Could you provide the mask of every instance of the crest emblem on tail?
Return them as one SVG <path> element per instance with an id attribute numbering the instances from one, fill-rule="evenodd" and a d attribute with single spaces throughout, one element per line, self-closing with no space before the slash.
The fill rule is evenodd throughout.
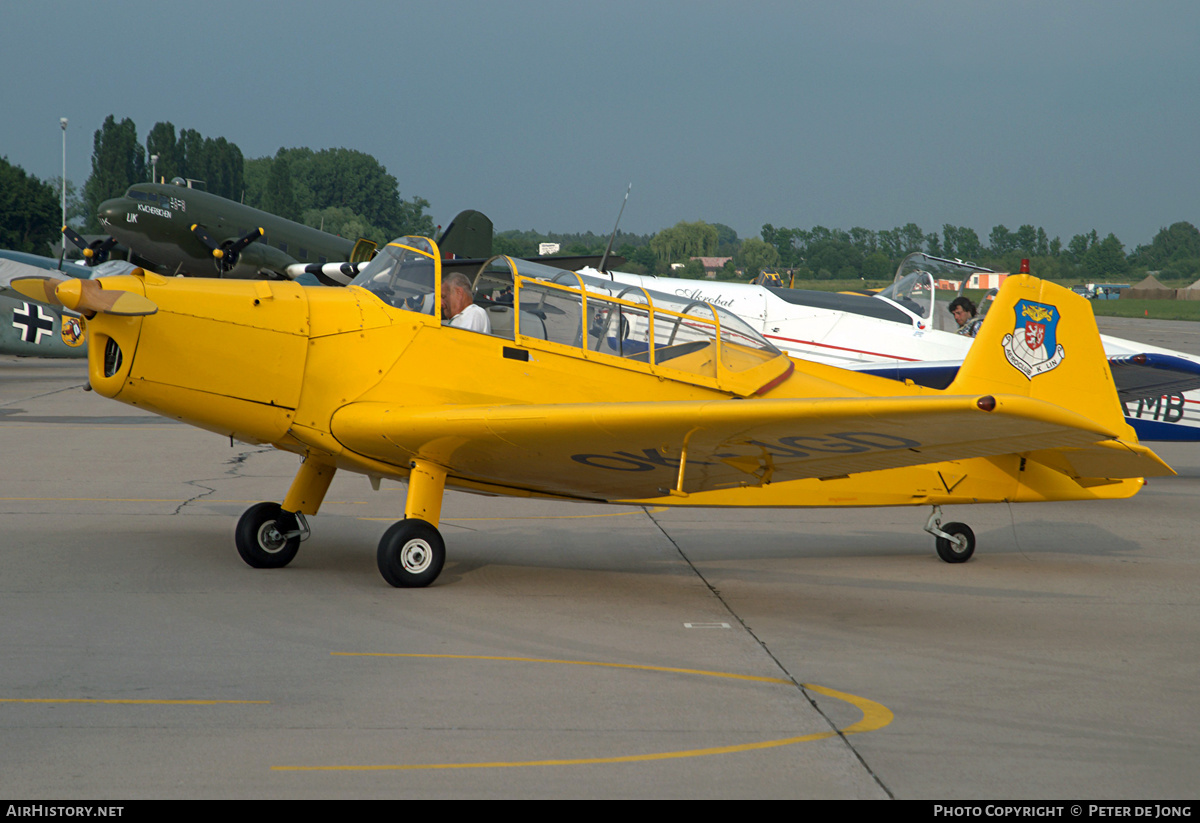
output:
<path id="1" fill-rule="evenodd" d="M 1060 365 L 1065 355 L 1062 345 L 1056 343 L 1057 327 L 1060 317 L 1057 307 L 1020 299 L 1014 307 L 1016 317 L 1013 332 L 1004 336 L 1002 344 L 1008 362 L 1028 378 L 1051 371 Z"/>

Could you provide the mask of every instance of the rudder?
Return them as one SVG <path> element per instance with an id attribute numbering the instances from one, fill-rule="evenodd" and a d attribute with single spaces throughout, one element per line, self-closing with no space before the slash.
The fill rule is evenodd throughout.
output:
<path id="1" fill-rule="evenodd" d="M 1007 277 L 954 382 L 946 390 L 953 394 L 1007 393 L 1037 398 L 1080 413 L 1121 436 L 1124 441 L 1136 442 L 1136 436 L 1126 422 L 1089 301 L 1065 288 L 1026 274 Z"/>

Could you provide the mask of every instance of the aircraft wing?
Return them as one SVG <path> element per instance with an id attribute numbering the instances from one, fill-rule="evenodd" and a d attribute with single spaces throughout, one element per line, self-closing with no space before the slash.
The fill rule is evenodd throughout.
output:
<path id="1" fill-rule="evenodd" d="M 1170 394 L 1180 394 L 1200 388 L 1200 364 L 1181 357 L 1157 353 L 1147 353 L 1108 357 L 1120 400 L 1126 402 L 1155 399 Z"/>
<path id="2" fill-rule="evenodd" d="M 468 407 L 398 408 L 382 402 L 353 402 L 336 412 L 331 423 L 334 436 L 350 451 L 399 467 L 418 457 L 446 468 L 450 477 L 539 492 L 606 500 L 654 497 L 673 491 L 686 493 L 806 478 L 830 478 L 861 472 L 975 457 L 1036 451 L 1081 452 L 1077 463 L 1110 478 L 1171 474 L 1171 470 L 1146 448 L 1117 440 L 1117 434 L 1084 417 L 1046 401 L 1011 395 L 994 395 L 995 408 L 987 412 L 988 399 L 974 395 L 830 399 L 774 399 Z"/>
<path id="3" fill-rule="evenodd" d="M 1123 403 L 1157 399 L 1165 395 L 1177 394 L 1200 389 L 1200 364 L 1184 358 L 1160 353 L 1139 353 L 1127 355 L 1110 355 L 1108 359 L 1119 398 Z M 957 374 L 962 361 L 895 361 L 890 362 L 855 364 L 844 366 L 851 370 L 900 381 L 911 380 L 918 385 L 939 389 L 948 387 Z"/>

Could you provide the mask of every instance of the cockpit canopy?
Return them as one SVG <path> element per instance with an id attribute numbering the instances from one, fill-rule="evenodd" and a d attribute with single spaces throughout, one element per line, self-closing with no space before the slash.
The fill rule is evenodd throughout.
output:
<path id="1" fill-rule="evenodd" d="M 585 359 L 606 360 L 611 364 L 708 385 L 748 396 L 790 371 L 791 362 L 743 320 L 723 308 L 701 301 L 656 292 L 500 255 L 486 262 L 473 278 L 473 301 L 488 313 L 492 336 L 503 337 L 528 348 L 541 348 Z M 351 285 L 365 288 L 394 308 L 440 317 L 440 264 L 436 244 L 424 238 L 403 237 L 387 245 L 356 277 Z"/>
<path id="2" fill-rule="evenodd" d="M 438 252 L 432 241 L 421 237 L 406 236 L 393 241 L 386 246 L 368 263 L 362 267 L 350 285 L 365 288 L 390 306 L 433 316 L 439 316 Z"/>

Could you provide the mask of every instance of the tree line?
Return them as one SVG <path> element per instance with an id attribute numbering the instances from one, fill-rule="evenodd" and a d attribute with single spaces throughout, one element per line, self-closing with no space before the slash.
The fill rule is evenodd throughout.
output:
<path id="1" fill-rule="evenodd" d="M 1193 282 L 1200 277 L 1200 231 L 1191 223 L 1179 222 L 1160 230 L 1150 243 L 1128 252 L 1114 233 L 1101 238 L 1096 230 L 1074 236 L 1065 245 L 1059 237 L 1050 238 L 1045 229 L 1026 224 L 1012 231 L 1002 224 L 992 228 L 985 243 L 974 229 L 945 223 L 940 232 L 925 232 L 915 222 L 884 231 L 856 227 L 846 230 L 815 226 L 810 229 L 791 229 L 764 224 L 760 238 L 740 239 L 727 225 L 699 221 L 679 223 L 652 235 L 617 234 L 614 250 L 628 261 L 623 267 L 638 273 L 704 278 L 708 274 L 697 258 L 729 257 L 717 276 L 724 279 L 750 279 L 762 271 L 779 270 L 794 273 L 798 280 L 848 280 L 889 281 L 905 256 L 916 251 L 968 262 L 999 271 L 1017 271 L 1022 259 L 1030 259 L 1032 270 L 1044 278 L 1060 280 L 1108 281 L 1142 279 L 1149 272 L 1164 280 Z M 563 254 L 601 254 L 608 238 L 595 235 L 555 235 L 528 231 L 497 234 L 497 252 L 519 256 L 535 254 L 539 242 L 561 242 Z"/>
<path id="2" fill-rule="evenodd" d="M 1152 271 L 1163 281 L 1193 281 L 1200 277 L 1200 229 L 1183 221 L 1160 230 L 1150 243 L 1129 251 L 1112 232 L 1101 238 L 1097 231 L 1075 235 L 1066 243 L 1034 225 L 994 226 L 984 242 L 973 228 L 944 223 L 940 231 L 926 232 L 914 222 L 890 229 L 787 228 L 764 224 L 758 237 L 741 239 L 727 224 L 684 220 L 651 235 L 617 231 L 613 251 L 627 260 L 623 267 L 636 272 L 703 277 L 707 273 L 698 258 L 728 258 L 718 277 L 748 279 L 765 270 L 784 269 L 795 273 L 798 279 L 888 281 L 903 257 L 916 250 L 1014 272 L 1023 257 L 1031 260 L 1032 271 L 1050 279 L 1100 281 L 1131 280 Z M 380 244 L 405 234 L 434 235 L 434 226 L 423 197 L 401 198 L 397 180 L 371 155 L 348 149 L 280 148 L 274 156 L 246 159 L 235 143 L 158 121 L 141 144 L 134 121 L 110 115 L 93 135 L 92 173 L 79 191 L 67 180 L 67 220 L 85 232 L 102 233 L 97 214 L 100 202 L 123 194 L 133 183 L 178 177 L 193 180 L 208 191 L 344 237 L 365 237 Z M 0 157 L 0 247 L 42 253 L 60 238 L 60 179 L 40 180 Z M 540 242 L 558 242 L 563 254 L 602 254 L 609 241 L 608 233 L 552 233 L 512 230 L 496 233 L 493 252 L 523 257 L 536 255 Z"/>
<path id="3" fill-rule="evenodd" d="M 147 133 L 144 146 L 139 140 L 135 123 L 128 118 L 119 121 L 111 114 L 93 135 L 92 172 L 80 190 L 67 181 L 67 222 L 85 233 L 102 233 L 97 212 L 102 201 L 123 195 L 133 183 L 181 178 L 204 190 L 347 238 L 365 237 L 381 245 L 403 234 L 433 235 L 434 227 L 424 198 L 401 199 L 397 180 L 371 155 L 348 149 L 282 148 L 272 157 L 246 159 L 238 146 L 222 137 L 209 138 L 192 129 L 177 130 L 171 122 L 159 122 Z M 42 254 L 61 237 L 60 179 L 39 180 L 0 157 L 0 246 Z"/>

